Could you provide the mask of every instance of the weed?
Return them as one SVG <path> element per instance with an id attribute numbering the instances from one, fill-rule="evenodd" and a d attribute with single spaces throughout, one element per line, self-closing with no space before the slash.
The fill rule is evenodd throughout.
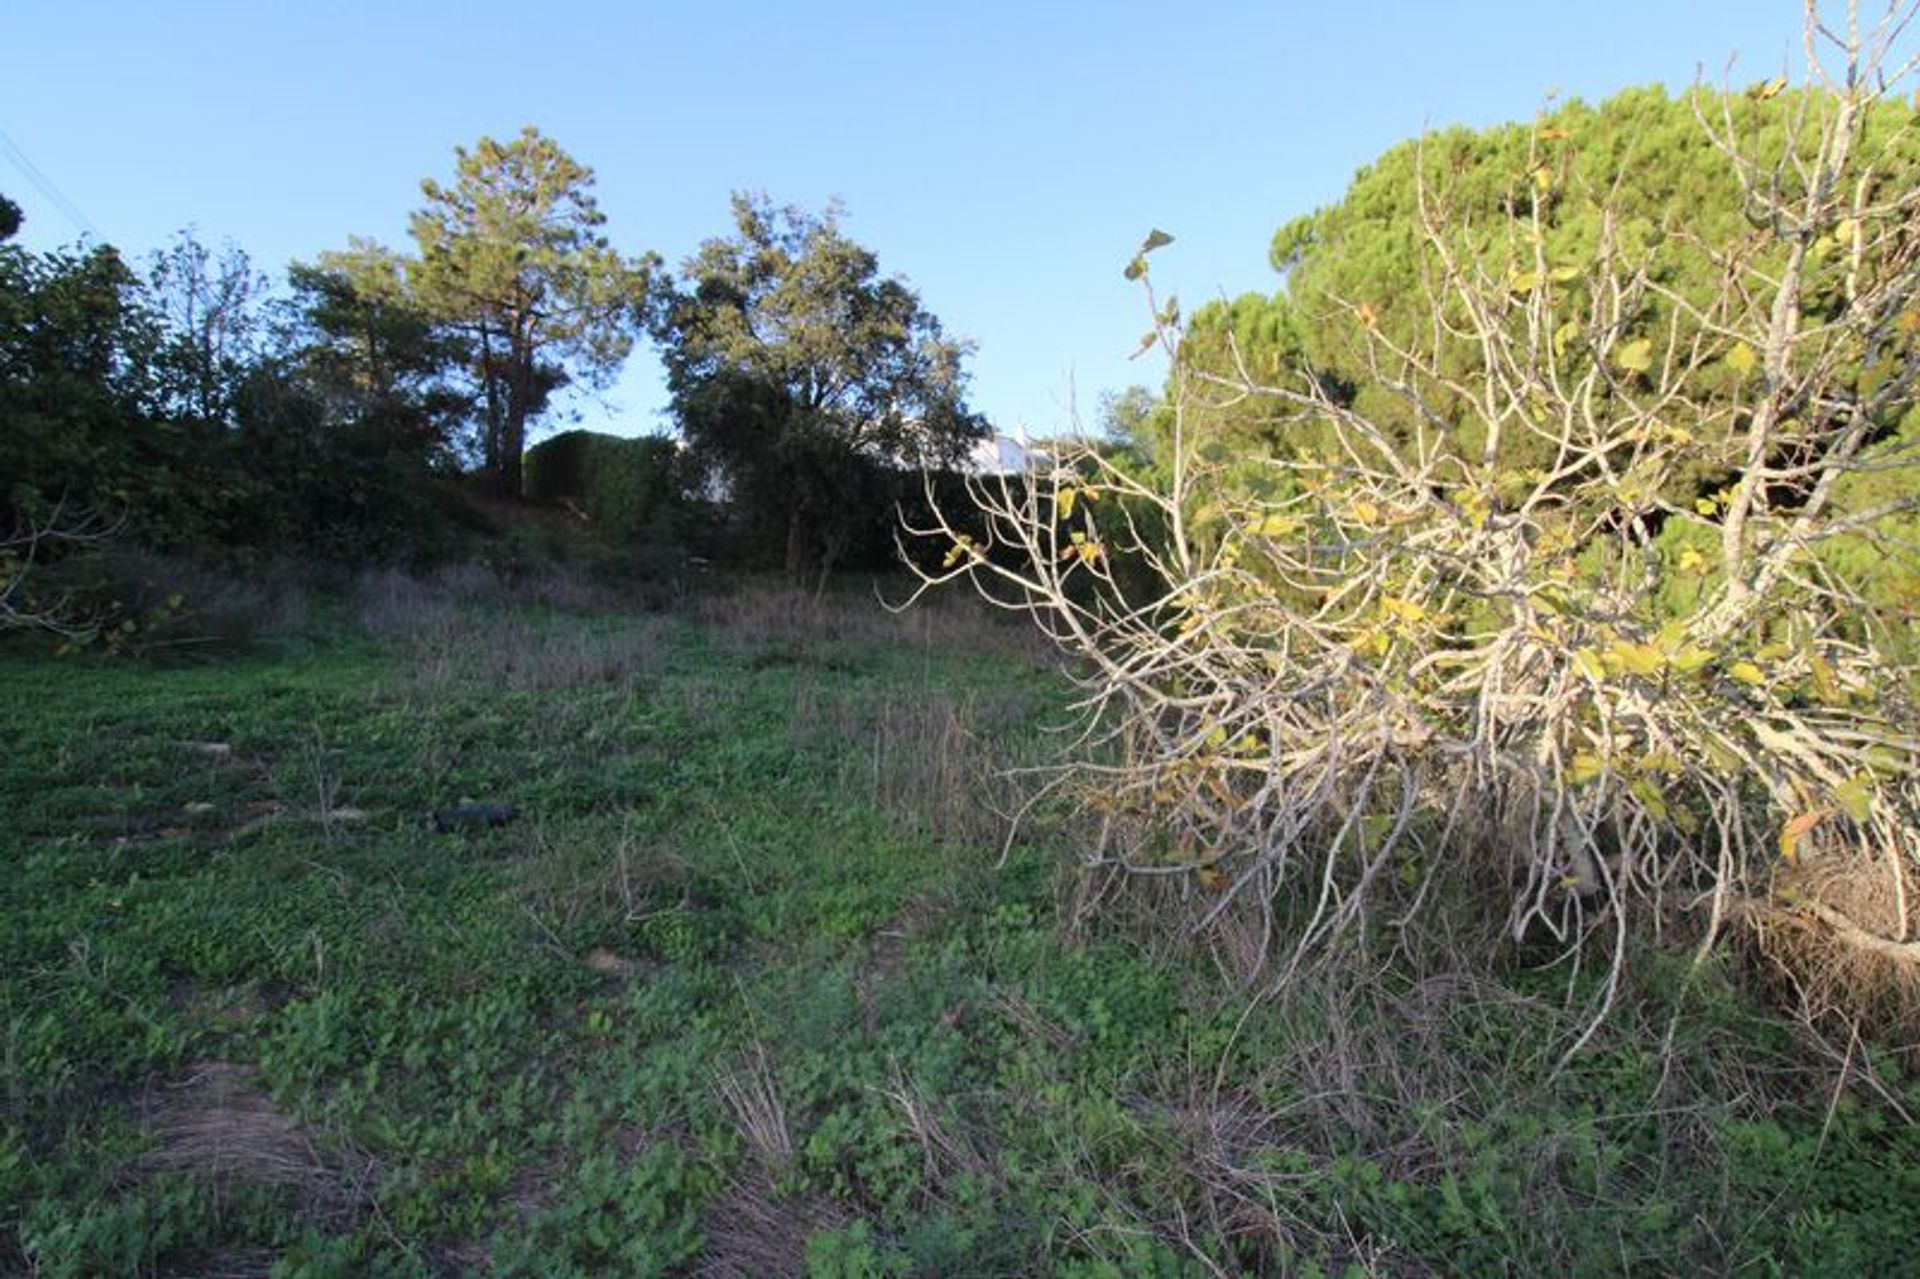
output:
<path id="1" fill-rule="evenodd" d="M 1920 1087 L 1887 1046 L 1861 1042 L 1843 1064 L 1821 1060 L 1721 968 L 1636 960 L 1613 1019 L 1562 1073 L 1555 1050 L 1581 1023 L 1561 972 L 1472 969 L 1441 943 L 1417 951 L 1383 936 L 1282 987 L 1248 985 L 1243 922 L 1225 914 L 1183 943 L 1163 925 L 1203 917 L 1209 900 L 1171 888 L 1074 921 L 1071 828 L 1030 822 L 1008 848 L 999 768 L 1040 759 L 1063 690 L 984 619 L 893 618 L 859 597 L 744 594 L 696 603 L 697 616 L 575 614 L 511 600 L 491 573 L 362 583 L 361 634 L 312 649 L 157 670 L 116 661 L 26 658 L 0 665 L 0 697 L 23 709 L 0 778 L 11 812 L 0 854 L 0 1272 L 81 1275 L 1020 1274 L 1898 1272 L 1913 1254 Z M 468 797 L 517 807 L 513 825 L 435 835 L 419 817 Z M 753 632 L 768 619 L 799 619 L 785 639 Z M 759 660 L 782 643 L 805 660 Z"/>

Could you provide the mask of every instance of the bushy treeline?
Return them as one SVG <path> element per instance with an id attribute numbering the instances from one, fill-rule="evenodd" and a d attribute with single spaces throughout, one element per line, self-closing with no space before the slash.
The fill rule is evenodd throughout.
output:
<path id="1" fill-rule="evenodd" d="M 237 557 L 323 555 L 348 562 L 392 558 L 427 546 L 449 520 L 443 485 L 459 463 L 447 426 L 462 411 L 462 393 L 438 370 L 434 334 L 411 316 L 358 297 L 326 272 L 295 268 L 286 294 L 269 298 L 266 281 L 236 248 L 216 253 L 187 236 L 140 268 L 105 244 L 37 254 L 10 240 L 0 250 L 0 523 L 16 531 L 86 524 L 120 541 L 158 550 Z M 18 214 L 9 204 L 6 230 L 17 230 Z"/>
<path id="2" fill-rule="evenodd" d="M 102 542 L 232 562 L 276 558 L 342 564 L 408 561 L 469 549 L 477 513 L 509 517 L 523 500 L 566 506 L 590 541 L 644 573 L 695 555 L 782 566 L 793 577 L 896 562 L 895 510 L 923 498 L 922 468 L 954 465 L 987 427 L 965 404 L 964 342 L 948 339 L 913 291 L 839 230 L 837 208 L 818 216 L 736 194 L 733 235 L 709 239 L 675 274 L 653 253 L 623 257 L 604 236 L 591 171 L 531 127 L 514 138 L 459 149 L 451 183 L 425 182 L 405 250 L 361 239 L 291 268 L 277 288 L 235 247 L 214 251 L 187 235 L 140 265 L 104 244 L 36 254 L 14 243 L 19 209 L 0 203 L 0 624 L 45 617 L 23 584 L 51 558 Z M 643 336 L 662 349 L 679 439 L 623 441 L 576 432 L 552 441 L 527 476 L 527 449 L 566 386 L 606 386 Z"/>

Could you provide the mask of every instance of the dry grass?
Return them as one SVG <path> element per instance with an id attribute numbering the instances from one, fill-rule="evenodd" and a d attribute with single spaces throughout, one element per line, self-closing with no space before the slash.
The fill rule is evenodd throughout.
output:
<path id="1" fill-rule="evenodd" d="M 694 1273 L 702 1279 L 782 1279 L 806 1274 L 806 1244 L 813 1235 L 841 1229 L 851 1217 L 847 1209 L 817 1194 L 779 1194 L 771 1178 L 761 1171 L 734 1182 L 709 1204 L 701 1223 L 707 1249 Z"/>
<path id="2" fill-rule="evenodd" d="M 662 893 L 687 883 L 689 867 L 682 857 L 639 839 L 627 831 L 602 839 L 555 840 L 544 828 L 533 829 L 533 854 L 519 870 L 518 892 L 525 906 L 544 922 L 563 931 L 584 919 L 622 917 L 632 921 L 651 909 Z"/>
<path id="3" fill-rule="evenodd" d="M 763 1045 L 756 1043 L 753 1049 L 737 1067 L 722 1072 L 714 1078 L 714 1089 L 734 1116 L 737 1129 L 763 1169 L 776 1178 L 793 1158 L 794 1147 L 785 1108 Z"/>
<path id="4" fill-rule="evenodd" d="M 1013 741 L 1030 726 L 1035 712 L 1031 694 L 1015 688 L 966 696 L 931 690 L 918 696 L 860 691 L 825 693 L 813 682 L 803 682 L 796 691 L 790 730 L 796 745 L 821 758 L 838 759 L 837 789 L 883 812 L 894 835 L 953 847 L 999 851 L 1025 792 L 1007 771 Z"/>
<path id="5" fill-rule="evenodd" d="M 360 1214 L 371 1201 L 376 1169 L 370 1158 L 351 1148 L 322 1149 L 304 1126 L 275 1107 L 250 1067 L 215 1060 L 193 1064 L 182 1079 L 155 1087 L 137 1105 L 137 1122 L 154 1144 L 128 1170 L 137 1179 L 164 1173 L 186 1174 L 206 1181 L 223 1193 L 244 1185 L 282 1187 L 296 1194 L 303 1215 L 314 1224 L 336 1226 Z"/>
<path id="6" fill-rule="evenodd" d="M 514 586 L 482 566 L 466 565 L 418 578 L 391 570 L 365 575 L 355 587 L 354 612 L 360 626 L 370 634 L 399 644 L 407 654 L 412 679 L 429 686 L 469 681 L 516 692 L 553 692 L 573 689 L 628 686 L 657 674 L 661 663 L 661 619 L 632 615 L 610 629 L 547 625 L 518 611 L 493 608 L 503 603 L 568 608 L 613 604 L 565 576 Z"/>
<path id="7" fill-rule="evenodd" d="M 68 597 L 78 616 L 108 632 L 109 642 L 122 651 L 151 658 L 208 658 L 243 650 L 265 638 L 297 634 L 310 627 L 313 583 L 309 569 L 283 561 L 268 561 L 243 571 L 220 568 L 185 557 L 114 547 L 100 553 L 78 556 L 49 572 L 49 584 Z"/>
<path id="8" fill-rule="evenodd" d="M 980 1175 L 988 1171 L 988 1164 L 949 1111 L 935 1103 L 911 1076 L 896 1067 L 890 1086 L 882 1094 L 900 1109 L 907 1128 L 921 1152 L 924 1189 L 930 1198 L 938 1199 L 943 1185 L 956 1174 Z"/>
<path id="9" fill-rule="evenodd" d="M 1779 867 L 1766 902 L 1749 904 L 1741 913 L 1759 951 L 1786 981 L 1802 1016 L 1814 1028 L 1838 1029 L 1846 1039 L 1865 1028 L 1898 1034 L 1920 1051 L 1920 943 L 1903 931 L 1903 920 L 1911 915 L 1910 903 L 1920 897 L 1920 885 L 1908 867 L 1895 868 L 1850 848 L 1828 847 Z"/>
<path id="10" fill-rule="evenodd" d="M 996 612 L 979 600 L 954 592 L 923 598 L 904 610 L 890 609 L 880 588 L 867 595 L 844 589 L 819 593 L 780 583 L 759 583 L 699 599 L 690 606 L 694 618 L 716 629 L 722 647 L 753 660 L 818 663 L 832 660 L 835 646 L 855 644 L 937 651 L 994 654 L 1036 665 L 1050 660 L 1050 649 L 1028 620 Z"/>

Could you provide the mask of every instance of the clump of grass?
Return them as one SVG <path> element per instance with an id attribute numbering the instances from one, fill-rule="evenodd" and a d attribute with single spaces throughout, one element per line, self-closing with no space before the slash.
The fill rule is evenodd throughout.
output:
<path id="1" fill-rule="evenodd" d="M 207 1189 L 216 1217 L 229 1205 L 270 1197 L 307 1230 L 334 1233 L 351 1227 L 371 1210 L 381 1169 L 374 1160 L 349 1142 L 323 1146 L 308 1127 L 273 1104 L 253 1067 L 222 1061 L 192 1063 L 183 1077 L 148 1088 L 135 1105 L 138 1128 L 150 1146 L 121 1170 L 121 1188 L 132 1191 L 171 1179 Z M 201 1273 L 264 1273 L 274 1259 L 273 1251 L 243 1247 L 223 1249 L 220 1256 L 233 1270 L 220 1270 L 214 1259 L 203 1259 Z M 257 1268 L 244 1268 L 246 1259 L 258 1259 Z"/>
<path id="2" fill-rule="evenodd" d="M 945 847 L 1000 848 L 1022 790 L 1006 773 L 1013 731 L 1029 726 L 1035 711 L 1031 695 L 1016 689 L 956 694 L 934 690 L 914 693 L 849 691 L 824 692 L 810 680 L 796 688 L 791 733 L 796 746 L 811 756 L 834 760 L 836 789 L 882 812 L 893 834 Z"/>
<path id="3" fill-rule="evenodd" d="M 777 1177 L 793 1159 L 794 1146 L 786 1110 L 763 1043 L 756 1042 L 738 1065 L 715 1075 L 713 1087 L 732 1115 L 737 1130 L 748 1149 L 768 1174 Z"/>
<path id="4" fill-rule="evenodd" d="M 684 893 L 692 871 L 685 860 L 624 830 L 614 834 L 596 829 L 558 834 L 536 827 L 533 854 L 518 869 L 518 893 L 528 908 L 560 932 L 612 921 L 633 922 L 656 909 L 662 900 Z"/>
<path id="5" fill-rule="evenodd" d="M 703 1279 L 756 1279 L 807 1273 L 808 1240 L 843 1228 L 852 1216 L 846 1208 L 821 1194 L 782 1192 L 767 1174 L 755 1171 L 734 1180 L 708 1205 L 701 1226 L 707 1245 L 694 1274 Z"/>
<path id="6" fill-rule="evenodd" d="M 1776 870 L 1772 890 L 1764 901 L 1747 902 L 1742 913 L 1756 948 L 1788 986 L 1791 1000 L 1811 1027 L 1849 1039 L 1864 1026 L 1920 1028 L 1920 941 L 1897 940 L 1906 935 L 1910 902 L 1920 897 L 1920 883 L 1909 869 L 1836 842 L 1812 847 Z M 1920 1043 L 1908 1051 L 1920 1059 Z"/>

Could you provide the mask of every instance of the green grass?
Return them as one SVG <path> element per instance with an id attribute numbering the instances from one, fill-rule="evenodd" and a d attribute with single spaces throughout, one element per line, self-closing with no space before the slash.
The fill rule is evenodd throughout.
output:
<path id="1" fill-rule="evenodd" d="M 997 628 L 899 622 L 786 600 L 661 617 L 514 611 L 475 602 L 301 649 L 178 668 L 0 652 L 0 1273 L 43 1275 L 976 1275 L 1901 1273 L 1920 1252 L 1920 1141 L 1893 1104 L 1920 1111 L 1920 1086 L 1886 1064 L 1882 1091 L 1826 1092 L 1794 1039 L 1720 975 L 1642 966 L 1625 1007 L 1571 1071 L 1550 1074 L 1569 1017 L 1540 975 L 1385 974 L 1343 985 L 1315 979 L 1253 1010 L 1206 956 L 1119 910 L 1075 930 L 1062 917 L 1071 830 L 1042 821 L 1002 866 L 982 768 L 1041 757 L 1068 690 Z M 498 829 L 432 834 L 424 815 L 464 798 L 515 804 L 521 819 Z"/>

